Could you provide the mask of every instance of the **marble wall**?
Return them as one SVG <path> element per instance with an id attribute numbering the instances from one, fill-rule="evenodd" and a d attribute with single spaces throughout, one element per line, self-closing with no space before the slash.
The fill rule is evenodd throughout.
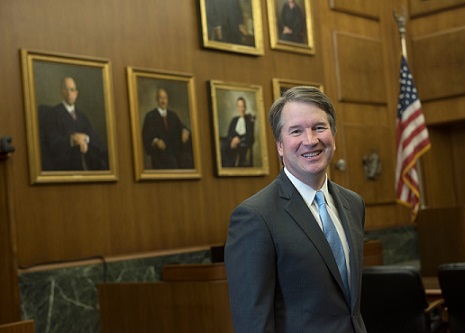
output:
<path id="1" fill-rule="evenodd" d="M 419 258 L 416 227 L 412 225 L 413 226 L 405 226 L 366 232 L 365 237 L 367 240 L 374 239 L 381 241 L 383 250 L 383 265 L 394 265 L 407 263 L 410 264 L 418 265 Z"/>
<path id="2" fill-rule="evenodd" d="M 109 282 L 145 282 L 160 281 L 163 266 L 167 264 L 180 263 L 184 264 L 191 263 L 210 263 L 210 251 L 199 251 L 199 252 L 179 254 L 159 257 L 114 262 L 108 263 L 85 265 L 74 267 L 24 273 L 19 275 L 21 299 L 21 314 L 23 320 L 31 319 L 35 321 L 36 333 L 99 333 L 99 300 L 96 286 L 100 283 Z"/>

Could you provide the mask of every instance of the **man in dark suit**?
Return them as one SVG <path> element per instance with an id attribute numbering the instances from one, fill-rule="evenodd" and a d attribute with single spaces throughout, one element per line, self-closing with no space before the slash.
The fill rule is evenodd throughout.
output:
<path id="1" fill-rule="evenodd" d="M 303 13 L 298 4 L 293 0 L 288 0 L 283 6 L 281 11 L 280 22 L 280 34 L 279 38 L 280 40 L 298 43 L 302 43 L 303 41 L 304 26 L 305 20 Z"/>
<path id="2" fill-rule="evenodd" d="M 312 87 L 293 87 L 286 92 L 271 107 L 269 117 L 278 152 L 283 162 L 284 168 L 273 182 L 256 194 L 239 205 L 232 214 L 225 249 L 225 260 L 233 324 L 236 333 L 252 333 L 271 332 L 284 333 L 307 332 L 366 332 L 360 310 L 360 294 L 362 269 L 365 208 L 362 198 L 357 194 L 334 183 L 327 178 L 326 170 L 335 152 L 336 116 L 331 102 L 319 89 Z M 334 254 L 330 243 L 325 236 L 327 225 L 314 197 L 324 195 L 332 226 L 336 228 L 339 238 L 340 256 Z M 341 258 L 346 271 L 339 271 L 337 258 Z"/>
<path id="3" fill-rule="evenodd" d="M 42 170 L 47 171 L 67 171 L 90 170 L 108 170 L 108 159 L 107 150 L 94 130 L 86 114 L 77 109 L 75 105 L 78 94 L 78 90 L 75 81 L 72 77 L 66 77 L 62 79 L 61 90 L 63 101 L 54 107 L 50 108 L 43 106 L 39 107 L 39 121 L 41 144 Z"/>
<path id="4" fill-rule="evenodd" d="M 193 163 L 192 146 L 190 135 L 190 131 L 184 125 L 174 111 L 168 109 L 168 94 L 165 89 L 161 88 L 157 90 L 157 108 L 147 113 L 144 119 L 142 133 L 143 145 L 147 154 L 150 155 L 153 169 L 189 169 L 194 167 Z"/>
<path id="5" fill-rule="evenodd" d="M 247 34 L 244 23 L 244 17 L 238 0 L 205 0 L 207 18 L 208 34 L 209 40 L 235 44 L 244 44 L 244 38 Z"/>

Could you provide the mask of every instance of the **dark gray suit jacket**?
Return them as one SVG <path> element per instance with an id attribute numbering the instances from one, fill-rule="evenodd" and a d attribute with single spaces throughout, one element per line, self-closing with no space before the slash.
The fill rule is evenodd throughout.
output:
<path id="1" fill-rule="evenodd" d="M 278 177 L 268 186 L 239 205 L 232 214 L 225 249 L 225 258 L 232 316 L 236 333 L 286 332 L 290 333 L 311 332 L 366 332 L 360 312 L 360 292 L 362 267 L 365 212 L 364 202 L 359 195 L 328 180 L 328 188 L 333 198 L 346 234 L 350 250 L 351 294 L 350 300 L 345 294 L 338 268 L 330 247 L 321 229 L 300 194 L 282 170 Z"/>

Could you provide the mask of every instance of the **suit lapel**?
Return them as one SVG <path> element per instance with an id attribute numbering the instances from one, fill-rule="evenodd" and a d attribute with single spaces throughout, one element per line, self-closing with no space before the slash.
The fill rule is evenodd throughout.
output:
<path id="1" fill-rule="evenodd" d="M 285 209 L 304 232 L 320 254 L 334 278 L 335 278 L 343 292 L 345 289 L 332 251 L 319 225 L 300 194 L 282 170 L 279 176 L 278 176 L 280 188 L 280 196 L 284 199 L 288 200 L 288 204 L 286 205 Z"/>

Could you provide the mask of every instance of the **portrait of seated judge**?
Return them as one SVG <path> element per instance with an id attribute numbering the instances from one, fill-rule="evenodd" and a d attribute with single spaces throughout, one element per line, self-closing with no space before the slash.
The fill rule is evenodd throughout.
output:
<path id="1" fill-rule="evenodd" d="M 70 76 L 66 76 L 61 79 L 60 88 L 61 101 L 54 105 L 50 105 L 45 103 L 40 103 L 38 107 L 38 118 L 40 142 L 41 164 L 43 171 L 77 171 L 108 170 L 109 166 L 107 148 L 101 137 L 94 127 L 88 115 L 89 112 L 98 113 L 96 110 L 89 110 L 79 104 L 79 89 L 76 78 Z M 104 110 L 100 113 L 104 116 Z"/>
<path id="2" fill-rule="evenodd" d="M 217 176 L 256 176 L 267 175 L 269 171 L 266 138 L 265 116 L 264 112 L 262 86 L 213 80 L 209 84 L 211 97 L 212 124 L 214 136 L 215 163 Z"/>
<path id="3" fill-rule="evenodd" d="M 194 164 L 191 131 L 189 127 L 189 115 L 187 90 L 184 95 L 181 90 L 187 86 L 183 83 L 154 81 L 140 78 L 138 83 L 140 88 L 139 93 L 139 103 L 142 109 L 150 109 L 142 115 L 142 140 L 145 157 L 145 163 L 146 169 L 194 169 Z M 149 93 L 143 93 L 149 89 Z M 154 95 L 154 99 L 149 97 Z"/>
<path id="4" fill-rule="evenodd" d="M 222 167 L 253 167 L 253 146 L 255 142 L 255 116 L 247 112 L 247 104 L 244 97 L 241 96 L 237 98 L 236 103 L 237 114 L 232 118 L 228 127 L 227 136 L 221 139 L 222 149 Z"/>
<path id="5" fill-rule="evenodd" d="M 252 0 L 205 0 L 207 22 L 208 34 L 208 40 L 249 46 L 255 45 L 253 17 L 252 4 Z"/>
<path id="6" fill-rule="evenodd" d="M 276 0 L 276 4 L 278 36 L 280 42 L 299 43 L 297 44 L 307 43 L 305 9 L 305 4 L 304 0 Z"/>

